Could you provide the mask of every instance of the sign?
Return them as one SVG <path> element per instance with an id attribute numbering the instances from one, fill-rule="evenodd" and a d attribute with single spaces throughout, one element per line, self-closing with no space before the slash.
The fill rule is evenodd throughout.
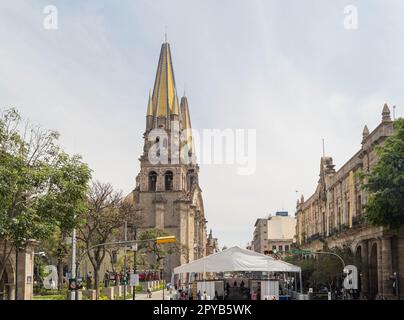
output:
<path id="1" fill-rule="evenodd" d="M 69 280 L 69 290 L 72 291 L 76 290 L 76 279 L 72 278 L 70 279 Z"/>
<path id="2" fill-rule="evenodd" d="M 158 237 L 156 238 L 156 242 L 157 244 L 172 243 L 176 241 L 176 240 L 175 236 L 166 236 L 164 237 Z"/>
<path id="3" fill-rule="evenodd" d="M 133 287 L 133 286 L 137 286 L 139 283 L 139 274 L 130 274 L 130 283 L 129 285 Z"/>

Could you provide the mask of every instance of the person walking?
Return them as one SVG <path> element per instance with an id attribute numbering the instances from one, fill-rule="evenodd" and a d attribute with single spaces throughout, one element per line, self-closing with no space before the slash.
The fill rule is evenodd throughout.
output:
<path id="1" fill-rule="evenodd" d="M 87 289 L 90 290 L 92 289 L 92 278 L 91 271 L 90 271 L 87 276 L 87 284 L 86 282 L 87 286 Z"/>
<path id="2" fill-rule="evenodd" d="M 104 275 L 104 284 L 105 288 L 109 287 L 109 272 L 107 269 Z"/>

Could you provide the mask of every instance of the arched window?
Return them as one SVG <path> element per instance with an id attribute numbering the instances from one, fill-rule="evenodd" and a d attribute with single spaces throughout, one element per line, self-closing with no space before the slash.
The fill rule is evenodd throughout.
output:
<path id="1" fill-rule="evenodd" d="M 173 172 L 171 171 L 166 171 L 164 177 L 165 175 L 165 190 L 169 191 L 172 190 L 173 190 Z"/>
<path id="2" fill-rule="evenodd" d="M 156 191 L 157 177 L 157 173 L 155 171 L 151 171 L 149 174 L 149 191 Z"/>
<path id="3" fill-rule="evenodd" d="M 188 170 L 187 175 L 187 190 L 191 190 L 193 184 L 195 179 L 194 172 L 194 170 L 192 169 L 190 170 Z"/>

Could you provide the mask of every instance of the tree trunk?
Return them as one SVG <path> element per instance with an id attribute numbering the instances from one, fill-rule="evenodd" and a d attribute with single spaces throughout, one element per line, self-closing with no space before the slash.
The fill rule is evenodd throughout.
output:
<path id="1" fill-rule="evenodd" d="M 96 292 L 96 300 L 99 300 L 99 271 L 100 267 L 98 265 L 97 268 L 94 268 L 94 275 L 95 287 L 94 285 Z"/>
<path id="2" fill-rule="evenodd" d="M 63 269 L 64 265 L 63 260 L 64 259 L 60 258 L 58 260 L 58 267 L 57 265 L 58 273 L 58 290 L 62 290 L 63 288 L 63 278 L 64 280 Z"/>

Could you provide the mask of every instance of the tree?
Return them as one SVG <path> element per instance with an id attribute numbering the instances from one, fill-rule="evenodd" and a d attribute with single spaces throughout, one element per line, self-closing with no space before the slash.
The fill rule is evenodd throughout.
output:
<path id="1" fill-rule="evenodd" d="M 110 241 L 119 236 L 118 232 L 123 226 L 125 221 L 129 224 L 139 224 L 141 221 L 141 216 L 135 209 L 135 205 L 129 202 L 125 201 L 120 191 L 114 191 L 113 187 L 108 183 L 102 183 L 97 181 L 92 183 L 88 197 L 88 208 L 80 217 L 81 222 L 78 231 L 78 238 L 82 243 L 94 270 L 94 280 L 97 300 L 99 296 L 99 275 L 100 269 L 108 250 L 103 244 Z"/>
<path id="2" fill-rule="evenodd" d="M 60 134 L 54 131 L 45 131 L 28 123 L 23 124 L 21 116 L 14 108 L 0 114 L 0 238 L 3 243 L 0 265 L 0 279 L 2 278 L 6 265 L 12 252 L 19 249 L 27 240 L 32 239 L 40 240 L 48 238 L 56 228 L 70 230 L 78 223 L 74 216 L 85 210 L 87 185 L 91 175 L 90 170 L 77 155 L 69 156 L 56 144 Z"/>
<path id="3" fill-rule="evenodd" d="M 184 255 L 188 252 L 186 247 L 179 242 L 162 244 L 157 244 L 153 240 L 158 237 L 169 236 L 170 234 L 163 230 L 155 228 L 146 230 L 141 234 L 139 238 L 142 242 L 140 242 L 139 247 L 139 251 L 145 253 L 148 257 L 148 262 L 152 270 L 160 270 L 162 267 L 161 263 L 167 255 L 178 253 Z"/>
<path id="4" fill-rule="evenodd" d="M 331 291 L 342 283 L 342 277 L 343 267 L 341 261 L 336 257 L 332 255 L 322 254 L 317 254 L 312 258 L 303 259 L 299 256 L 287 257 L 286 261 L 301 267 L 302 271 L 302 276 L 304 283 L 304 287 L 307 288 L 311 287 L 317 290 L 326 287 Z M 345 264 L 349 264 L 353 262 L 353 255 L 347 247 L 342 248 L 344 249 L 336 248 L 330 249 L 326 248 L 325 251 L 336 253 L 344 260 Z"/>
<path id="5" fill-rule="evenodd" d="M 384 141 L 384 143 L 376 148 L 378 158 L 377 162 L 369 174 L 363 174 L 362 177 L 366 182 L 363 188 L 369 192 L 369 198 L 365 208 L 365 217 L 372 225 L 392 227 L 399 227 L 404 224 L 404 119 L 400 118 L 394 122 L 394 133 Z"/>

